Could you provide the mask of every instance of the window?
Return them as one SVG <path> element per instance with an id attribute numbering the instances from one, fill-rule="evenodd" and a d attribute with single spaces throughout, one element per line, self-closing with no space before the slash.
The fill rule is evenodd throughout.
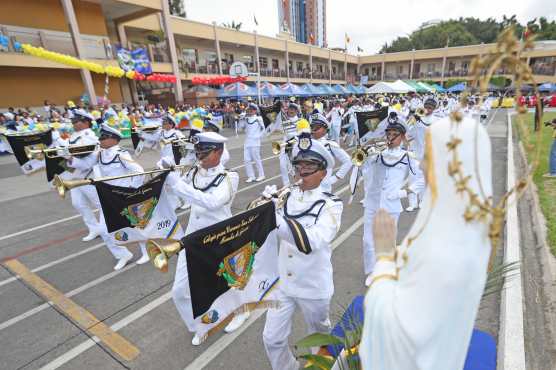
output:
<path id="1" fill-rule="evenodd" d="M 266 57 L 259 57 L 259 62 L 261 70 L 262 69 L 268 69 L 268 58 Z"/>
<path id="2" fill-rule="evenodd" d="M 229 53 L 224 53 L 224 59 L 223 57 L 222 61 L 230 65 L 234 63 L 234 55 Z"/>
<path id="3" fill-rule="evenodd" d="M 293 61 L 289 60 L 288 63 L 289 65 L 288 66 L 290 71 L 293 71 Z"/>
<path id="4" fill-rule="evenodd" d="M 468 70 L 469 65 L 469 61 L 463 61 L 462 64 L 462 69 L 464 70 Z"/>
<path id="5" fill-rule="evenodd" d="M 197 53 L 195 49 L 182 49 L 182 55 L 183 61 L 186 67 L 194 69 L 196 64 L 197 64 Z"/>
<path id="6" fill-rule="evenodd" d="M 369 68 L 365 68 L 364 71 L 364 75 L 369 75 Z M 373 68 L 373 75 L 374 73 L 374 66 Z"/>
<path id="7" fill-rule="evenodd" d="M 399 65 L 401 66 L 398 66 L 398 73 L 401 74 L 403 73 L 403 66 Z"/>
<path id="8" fill-rule="evenodd" d="M 254 66 L 254 57 L 250 55 L 245 55 L 241 58 L 244 64 L 246 64 L 247 68 L 251 70 L 253 70 Z"/>
<path id="9" fill-rule="evenodd" d="M 272 59 L 272 69 L 274 70 L 278 70 L 279 68 L 279 63 L 278 59 Z"/>
<path id="10" fill-rule="evenodd" d="M 296 68 L 297 72 L 302 72 L 303 70 L 303 62 L 296 62 Z"/>
<path id="11" fill-rule="evenodd" d="M 427 64 L 427 72 L 431 73 L 434 72 L 435 66 L 435 64 L 434 63 L 431 63 Z"/>
<path id="12" fill-rule="evenodd" d="M 336 74 L 337 72 L 337 67 L 335 66 L 333 66 L 332 69 L 333 74 Z"/>

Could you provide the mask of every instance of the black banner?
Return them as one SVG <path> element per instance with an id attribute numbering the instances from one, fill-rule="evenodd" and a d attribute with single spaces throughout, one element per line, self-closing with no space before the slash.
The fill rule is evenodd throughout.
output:
<path id="1" fill-rule="evenodd" d="M 45 156 L 46 173 L 48 182 L 52 181 L 55 175 L 59 175 L 66 171 L 70 170 L 68 166 L 67 167 L 67 162 L 65 158 L 60 157 L 52 158 Z"/>
<path id="2" fill-rule="evenodd" d="M 48 148 L 52 143 L 52 139 L 51 130 L 49 130 L 42 132 L 29 134 L 11 135 L 6 135 L 6 137 L 18 162 L 21 167 L 30 160 L 29 159 L 25 151 L 25 147 L 36 150 Z"/>
<path id="3" fill-rule="evenodd" d="M 276 119 L 276 116 L 280 113 L 282 108 L 282 104 L 281 101 L 276 101 L 273 105 L 269 106 L 261 106 L 260 108 L 260 112 L 265 128 L 274 123 Z"/>
<path id="4" fill-rule="evenodd" d="M 263 245 L 271 231 L 276 228 L 275 208 L 273 202 L 269 202 L 262 205 L 234 216 L 218 223 L 188 235 L 180 240 L 186 251 L 190 291 L 194 318 L 204 314 L 211 306 L 216 299 L 230 289 L 230 284 L 240 284 L 249 278 L 256 250 Z"/>
<path id="5" fill-rule="evenodd" d="M 137 147 L 139 144 L 141 140 L 138 133 L 135 129 L 132 129 L 131 132 L 131 139 L 133 146 L 134 149 L 137 149 Z"/>
<path id="6" fill-rule="evenodd" d="M 388 107 L 384 107 L 380 109 L 373 111 L 356 112 L 357 123 L 358 127 L 359 138 L 363 137 L 370 131 L 375 131 L 378 127 L 381 121 L 388 117 Z"/>
<path id="7" fill-rule="evenodd" d="M 161 194 L 165 180 L 169 172 L 164 172 L 137 188 L 122 187 L 111 185 L 104 182 L 94 182 L 98 194 L 105 220 L 108 232 L 113 232 L 128 227 L 136 227 L 145 228 L 153 214 Z"/>
<path id="8" fill-rule="evenodd" d="M 185 144 L 177 145 L 174 144 L 176 143 L 171 143 L 174 160 L 175 165 L 179 165 L 182 158 L 186 156 L 187 152 L 187 150 Z"/>

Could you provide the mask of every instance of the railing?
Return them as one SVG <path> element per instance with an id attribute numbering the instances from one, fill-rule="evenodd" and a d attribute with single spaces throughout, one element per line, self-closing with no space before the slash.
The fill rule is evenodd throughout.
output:
<path id="1" fill-rule="evenodd" d="M 556 75 L 556 64 L 553 63 L 552 65 L 540 64 L 535 64 L 531 66 L 533 73 L 533 74 L 540 75 L 552 76 Z"/>
<path id="2" fill-rule="evenodd" d="M 73 41 L 70 33 L 40 29 L 31 28 L 7 25 L 0 25 L 0 33 L 9 39 L 8 50 L 0 50 L 1 51 L 20 52 L 14 47 L 19 43 L 21 44 L 26 43 L 52 51 L 73 56 L 76 56 Z M 82 34 L 81 38 L 83 49 L 83 58 L 92 59 L 113 59 L 115 52 L 110 44 L 109 39 L 101 36 L 87 35 Z"/>

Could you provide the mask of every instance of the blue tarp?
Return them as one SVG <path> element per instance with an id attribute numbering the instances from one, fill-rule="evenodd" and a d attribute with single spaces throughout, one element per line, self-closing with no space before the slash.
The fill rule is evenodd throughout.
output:
<path id="1" fill-rule="evenodd" d="M 347 95 L 351 94 L 350 93 L 344 86 L 337 84 L 331 87 L 336 91 L 336 94 Z"/>
<path id="2" fill-rule="evenodd" d="M 538 87 L 538 90 L 541 92 L 549 92 L 556 91 L 556 84 L 548 83 L 544 83 Z"/>
<path id="3" fill-rule="evenodd" d="M 284 96 L 285 94 L 279 87 L 271 83 L 264 81 L 266 82 L 261 82 L 261 97 L 271 97 Z M 256 88 L 254 88 L 255 90 L 255 94 L 256 92 Z"/>
<path id="4" fill-rule="evenodd" d="M 318 86 L 322 91 L 326 92 L 326 95 L 335 95 L 337 94 L 336 90 L 334 90 L 330 85 L 324 84 L 322 84 Z"/>
<path id="5" fill-rule="evenodd" d="M 461 92 L 465 90 L 466 88 L 466 84 L 465 82 L 461 82 L 461 83 L 455 85 L 447 89 L 448 92 Z"/>
<path id="6" fill-rule="evenodd" d="M 232 84 L 227 85 L 222 88 L 218 90 L 218 97 L 223 98 L 239 98 L 251 96 L 257 96 L 257 92 L 256 88 L 247 85 L 240 82 L 237 82 Z"/>
<path id="7" fill-rule="evenodd" d="M 348 84 L 345 88 L 349 93 L 354 94 L 360 94 L 360 91 L 352 84 Z"/>
<path id="8" fill-rule="evenodd" d="M 290 83 L 285 83 L 287 84 L 280 85 L 280 88 L 283 92 L 285 96 L 309 96 L 305 90 L 298 86 L 294 84 Z"/>
<path id="9" fill-rule="evenodd" d="M 314 85 L 308 83 L 306 84 L 301 86 L 301 88 L 305 90 L 309 96 L 317 96 L 324 95 L 324 91 L 318 87 Z"/>
<path id="10" fill-rule="evenodd" d="M 437 84 L 433 84 L 432 87 L 438 92 L 442 93 L 446 92 L 446 89 L 441 86 Z"/>

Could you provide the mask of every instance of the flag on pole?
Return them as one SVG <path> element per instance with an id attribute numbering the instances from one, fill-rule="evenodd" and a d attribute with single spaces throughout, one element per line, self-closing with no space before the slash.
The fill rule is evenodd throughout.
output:
<path id="1" fill-rule="evenodd" d="M 347 33 L 345 33 L 345 40 L 346 44 L 349 44 L 351 40 Z"/>
<path id="2" fill-rule="evenodd" d="M 314 44 L 315 40 L 314 35 L 311 33 L 309 36 L 310 43 L 313 44 Z"/>
<path id="3" fill-rule="evenodd" d="M 45 168 L 44 154 L 39 155 L 37 159 L 28 157 L 27 154 L 26 149 L 31 150 L 42 150 L 48 148 L 52 143 L 52 136 L 51 129 L 46 131 L 22 134 L 7 134 L 5 135 L 20 166 L 23 173 L 27 175 Z"/>
<path id="4" fill-rule="evenodd" d="M 378 131 L 381 122 L 388 116 L 388 108 L 387 106 L 377 110 L 371 111 L 355 112 L 357 121 L 357 125 L 358 135 L 360 139 L 366 136 L 369 132 L 373 133 Z M 377 133 L 378 136 L 382 135 Z"/>
<path id="5" fill-rule="evenodd" d="M 258 22 L 255 15 L 254 16 L 254 22 L 256 25 L 257 26 L 258 26 Z"/>
<path id="6" fill-rule="evenodd" d="M 175 212 L 173 201 L 174 197 L 167 191 L 164 185 L 169 172 L 163 172 L 138 188 L 124 187 L 111 185 L 104 182 L 94 182 L 97 191 L 108 232 L 112 234 L 118 244 L 124 244 L 136 241 L 143 241 L 154 238 L 175 239 L 181 238 L 184 234 Z"/>
<path id="7" fill-rule="evenodd" d="M 363 52 L 364 51 L 361 47 L 357 46 L 357 51 L 359 52 Z"/>
<path id="8" fill-rule="evenodd" d="M 196 334 L 203 339 L 225 326 L 235 315 L 259 308 L 266 308 L 276 305 L 275 290 L 279 280 L 278 266 L 276 262 L 278 258 L 278 239 L 273 231 L 276 227 L 275 208 L 273 202 L 268 202 L 213 225 L 190 234 L 183 238 L 180 243 L 185 247 L 193 316 L 196 322 Z"/>

